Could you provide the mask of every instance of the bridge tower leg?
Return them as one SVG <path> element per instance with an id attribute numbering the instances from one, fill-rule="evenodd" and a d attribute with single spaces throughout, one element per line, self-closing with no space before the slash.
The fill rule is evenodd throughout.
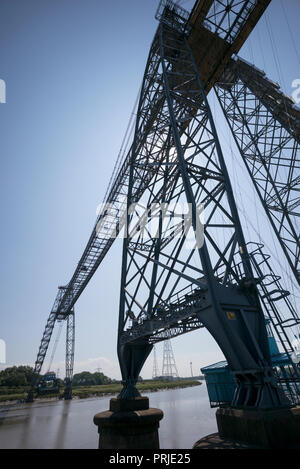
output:
<path id="1" fill-rule="evenodd" d="M 34 398 L 34 393 L 35 389 L 39 382 L 40 378 L 40 374 L 44 361 L 52 335 L 56 320 L 56 312 L 51 312 L 48 318 L 43 335 L 35 364 L 34 371 L 31 383 L 31 386 L 27 396 L 26 402 L 33 402 Z"/>
<path id="2" fill-rule="evenodd" d="M 66 333 L 66 374 L 65 381 L 64 400 L 68 400 L 72 399 L 72 385 L 73 373 L 74 357 L 75 335 L 75 322 L 74 309 L 68 315 L 66 319 L 67 324 Z"/>
<path id="3" fill-rule="evenodd" d="M 64 395 L 66 399 L 70 399 L 72 394 L 72 379 L 73 373 L 74 351 L 74 335 L 75 331 L 74 312 L 74 308 L 67 315 L 59 313 L 58 307 L 66 289 L 65 287 L 59 287 L 58 293 L 46 324 L 43 335 L 38 352 L 30 389 L 28 393 L 26 401 L 29 402 L 33 402 L 35 390 L 39 382 L 41 375 L 40 375 L 48 349 L 54 328 L 57 320 L 67 320 L 66 346 L 66 385 Z"/>

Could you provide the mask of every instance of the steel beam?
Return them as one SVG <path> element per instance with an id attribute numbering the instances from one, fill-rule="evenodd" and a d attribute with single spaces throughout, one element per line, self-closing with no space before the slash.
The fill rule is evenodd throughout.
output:
<path id="1" fill-rule="evenodd" d="M 232 60 L 215 88 L 220 104 L 242 158 L 261 202 L 297 282 L 300 284 L 300 241 L 299 232 L 300 198 L 299 186 L 300 176 L 300 111 L 290 98 L 282 93 L 278 85 L 266 77 L 264 72 L 239 58 Z"/>

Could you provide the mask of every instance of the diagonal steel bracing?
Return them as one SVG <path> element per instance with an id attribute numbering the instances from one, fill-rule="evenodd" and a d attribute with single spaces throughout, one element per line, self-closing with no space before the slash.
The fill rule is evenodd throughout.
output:
<path id="1" fill-rule="evenodd" d="M 66 333 L 66 368 L 65 385 L 64 397 L 67 401 L 72 398 L 72 386 L 73 372 L 74 358 L 75 336 L 75 318 L 74 311 L 73 309 L 66 319 L 67 324 Z"/>
<path id="2" fill-rule="evenodd" d="M 281 395 L 273 380 L 263 314 L 259 303 L 251 266 L 222 152 L 202 82 L 181 22 L 176 27 L 176 17 L 170 20 L 169 14 L 162 17 L 150 51 L 144 78 L 138 110 L 130 168 L 128 192 L 128 212 L 123 250 L 118 339 L 118 353 L 124 386 L 119 398 L 138 396 L 135 383 L 154 342 L 166 336 L 163 331 L 172 327 L 174 334 L 180 334 L 204 325 L 212 334 L 222 349 L 239 384 L 235 405 L 274 406 L 283 403 Z M 171 204 L 188 203 L 190 217 L 179 236 L 174 235 L 179 223 L 173 225 L 173 234 L 170 230 L 170 218 L 175 219 Z M 144 122 L 150 103 L 155 103 L 155 97 L 160 100 L 160 111 L 152 123 L 150 133 Z M 183 302 L 171 303 L 174 292 L 190 288 L 192 283 L 194 291 L 190 303 Z M 142 200 L 137 198 L 136 188 L 149 178 Z M 204 209 L 205 225 L 201 225 L 199 208 Z M 240 260 L 238 269 L 234 254 L 237 248 Z M 144 145 L 137 150 L 136 143 L 142 138 Z M 223 268 L 223 276 L 218 274 Z M 163 204 L 159 209 L 157 203 Z"/>
<path id="3" fill-rule="evenodd" d="M 112 245 L 117 234 L 130 221 L 130 237 L 123 256 L 123 287 L 120 304 L 126 304 L 127 312 L 120 321 L 119 344 L 126 341 L 125 333 L 120 333 L 128 324 L 130 317 L 134 321 L 143 321 L 143 314 L 148 319 L 155 314 L 160 322 L 163 318 L 155 309 L 159 305 L 171 301 L 183 284 L 192 283 L 199 291 L 201 297 L 191 303 L 184 312 L 182 306 L 173 311 L 172 334 L 178 335 L 203 326 L 196 312 L 205 300 L 206 308 L 215 302 L 216 293 L 207 298 L 204 292 L 214 290 L 214 284 L 228 286 L 229 278 L 236 286 L 245 284 L 244 279 L 251 278 L 251 271 L 226 170 L 205 96 L 221 74 L 233 53 L 237 53 L 271 0 L 197 0 L 190 14 L 170 0 L 161 0 L 156 18 L 176 32 L 167 44 L 157 33 L 152 44 L 143 84 L 134 140 L 109 187 L 105 207 L 101 209 L 85 249 L 69 283 L 59 291 L 47 322 L 36 362 L 32 390 L 38 380 L 56 319 L 68 319 L 76 302 Z M 195 208 L 200 202 L 205 208 L 205 248 L 201 251 L 190 250 L 184 255 L 185 238 L 193 231 L 197 222 Z M 148 239 L 141 235 L 140 218 L 143 211 L 144 226 L 149 222 L 148 207 L 154 203 L 168 203 L 168 223 L 159 208 L 149 218 L 157 220 L 157 235 L 154 239 L 151 230 L 145 229 Z M 182 237 L 182 217 L 169 206 L 179 204 L 182 199 L 190 201 L 192 206 L 190 224 Z M 168 336 L 170 329 L 152 327 L 149 337 L 149 344 Z M 135 208 L 128 218 L 126 213 L 128 193 L 131 203 L 139 202 L 144 193 L 143 205 Z M 237 271 L 233 265 L 234 252 L 238 248 L 242 258 L 242 270 Z M 138 295 L 146 289 L 150 290 L 150 295 L 140 300 Z M 250 293 L 251 300 L 245 302 L 245 307 L 253 308 Z M 201 76 L 195 80 L 195 64 Z M 204 85 L 194 87 L 194 83 L 200 84 L 200 77 Z M 218 274 L 224 266 L 223 278 Z M 138 331 L 131 328 L 130 335 Z"/>
<path id="4" fill-rule="evenodd" d="M 268 79 L 262 71 L 239 58 L 230 62 L 215 88 L 219 101 L 252 181 L 263 206 L 298 284 L 300 284 L 300 241 L 299 232 L 300 198 L 299 186 L 300 180 L 300 109 L 295 106 L 292 100 L 280 91 L 279 85 Z"/>

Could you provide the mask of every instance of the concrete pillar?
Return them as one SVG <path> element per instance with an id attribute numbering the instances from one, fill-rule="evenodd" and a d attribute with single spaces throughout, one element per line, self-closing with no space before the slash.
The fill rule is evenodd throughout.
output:
<path id="1" fill-rule="evenodd" d="M 229 438 L 246 442 L 251 444 L 260 445 L 266 448 L 285 448 L 289 446 L 300 445 L 300 406 L 295 408 L 275 409 L 266 410 L 248 409 L 219 408 L 216 413 L 218 430 L 221 437 Z"/>
<path id="2" fill-rule="evenodd" d="M 159 422 L 163 417 L 163 412 L 159 409 L 153 408 L 149 408 L 149 399 L 146 397 L 139 397 L 132 399 L 122 399 L 112 398 L 110 401 L 110 410 L 99 413 L 94 416 L 94 423 L 98 426 L 99 440 L 99 449 L 159 449 L 159 438 L 158 434 Z"/>
<path id="3" fill-rule="evenodd" d="M 228 408 L 219 408 L 216 413 L 218 429 L 218 434 L 211 435 L 200 440 L 194 445 L 194 449 L 219 448 L 254 448 L 254 447 L 266 449 L 290 449 L 295 448 L 300 449 L 300 407 L 263 410 L 253 409 L 241 409 L 226 407 Z"/>

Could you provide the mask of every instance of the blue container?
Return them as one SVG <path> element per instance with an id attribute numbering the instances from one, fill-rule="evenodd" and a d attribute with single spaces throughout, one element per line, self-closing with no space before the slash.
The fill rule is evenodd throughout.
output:
<path id="1" fill-rule="evenodd" d="M 222 361 L 215 364 L 202 368 L 201 371 L 205 378 L 206 383 L 211 406 L 212 407 L 220 406 L 222 404 L 230 404 L 232 401 L 236 387 L 236 382 L 232 374 L 230 373 L 228 365 L 226 361 Z"/>
<path id="2" fill-rule="evenodd" d="M 233 399 L 236 386 L 236 382 L 228 367 L 227 361 L 223 361 L 207 366 L 201 369 L 206 382 L 211 407 L 224 406 L 230 405 Z M 269 325 L 269 321 L 266 319 L 266 324 L 270 351 L 271 355 L 272 364 L 277 380 L 278 385 L 282 388 L 291 404 L 295 405 L 300 403 L 300 384 L 297 379 L 295 379 L 290 357 L 285 353 L 280 353 L 276 342 Z"/>

